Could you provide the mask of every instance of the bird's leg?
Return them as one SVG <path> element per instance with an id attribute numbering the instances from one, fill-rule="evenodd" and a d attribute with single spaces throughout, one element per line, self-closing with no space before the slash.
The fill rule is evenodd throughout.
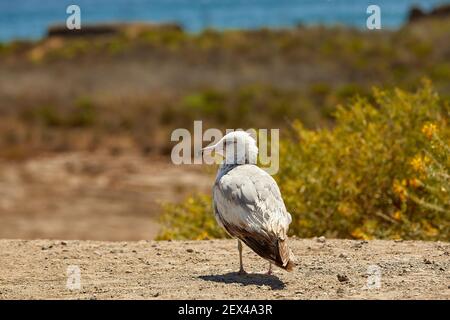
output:
<path id="1" fill-rule="evenodd" d="M 273 263 L 269 262 L 269 269 L 267 273 L 267 275 L 271 275 L 272 273 L 272 264 Z"/>
<path id="2" fill-rule="evenodd" d="M 246 272 L 243 267 L 242 256 L 242 244 L 240 240 L 238 240 L 238 247 L 240 263 L 240 267 L 239 274 L 246 274 Z"/>

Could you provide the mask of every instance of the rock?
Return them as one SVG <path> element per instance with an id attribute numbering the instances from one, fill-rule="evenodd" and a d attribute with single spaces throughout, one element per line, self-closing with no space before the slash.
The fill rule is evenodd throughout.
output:
<path id="1" fill-rule="evenodd" d="M 341 282 L 348 282 L 349 280 L 349 278 L 344 274 L 340 275 L 342 274 L 338 274 L 337 277 L 337 279 Z"/>
<path id="2" fill-rule="evenodd" d="M 65 37 L 63 38 L 82 37 L 113 36 L 121 33 L 134 34 L 147 31 L 181 31 L 184 29 L 181 25 L 174 23 L 162 23 L 158 24 L 144 23 L 99 23 L 95 24 L 84 24 L 81 29 L 69 30 L 65 24 L 52 25 L 48 28 L 47 37 Z"/>
<path id="3" fill-rule="evenodd" d="M 191 253 L 195 252 L 194 251 L 194 250 L 190 248 L 189 248 L 185 250 L 188 252 Z"/>
<path id="4" fill-rule="evenodd" d="M 67 241 L 61 241 L 60 244 L 64 246 L 68 245 L 67 244 Z"/>
<path id="5" fill-rule="evenodd" d="M 343 253 L 342 252 L 339 256 L 339 258 L 342 258 L 347 259 L 347 255 Z"/>
<path id="6" fill-rule="evenodd" d="M 450 15 L 450 4 L 445 4 L 438 6 L 428 12 L 423 11 L 422 9 L 416 6 L 412 7 L 408 15 L 408 21 L 409 23 L 414 22 L 421 20 L 425 18 L 436 18 L 445 19 L 449 17 Z"/>
<path id="7" fill-rule="evenodd" d="M 53 248 L 53 245 L 48 245 L 47 246 L 43 246 L 42 245 L 41 250 L 47 250 Z"/>
<path id="8" fill-rule="evenodd" d="M 432 264 L 432 261 L 428 260 L 430 259 L 424 258 L 423 261 L 425 264 Z"/>
<path id="9" fill-rule="evenodd" d="M 325 243 L 326 242 L 326 238 L 323 236 L 321 236 L 315 240 L 320 243 Z"/>
<path id="10" fill-rule="evenodd" d="M 418 7 L 415 6 L 411 8 L 409 13 L 408 16 L 408 21 L 411 22 L 416 21 L 426 16 L 426 14 Z"/>

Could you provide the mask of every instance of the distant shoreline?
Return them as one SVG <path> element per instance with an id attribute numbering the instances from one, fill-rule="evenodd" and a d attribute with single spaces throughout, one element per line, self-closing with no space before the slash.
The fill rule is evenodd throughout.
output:
<path id="1" fill-rule="evenodd" d="M 177 24 L 189 33 L 198 33 L 210 28 L 218 31 L 231 30 L 257 30 L 262 28 L 275 29 L 294 28 L 299 25 L 309 26 L 320 25 L 333 27 L 339 24 L 350 28 L 365 29 L 368 15 L 366 11 L 370 1 L 339 0 L 331 3 L 325 0 L 320 0 L 316 2 L 297 0 L 267 1 L 261 2 L 257 1 L 243 2 L 239 0 L 217 0 L 213 2 L 177 0 L 166 2 L 151 0 L 147 2 L 139 3 L 131 7 L 121 0 L 113 0 L 106 5 L 93 6 L 88 0 L 80 0 L 76 2 L 81 8 L 82 23 L 91 25 L 113 23 L 134 23 Z M 13 3 L 0 4 L 0 42 L 5 43 L 13 41 L 38 41 L 44 39 L 49 26 L 57 24 L 63 25 L 68 16 L 65 11 L 69 2 L 50 1 L 44 6 L 25 6 Z M 439 0 L 427 1 L 410 0 L 400 3 L 384 0 L 380 0 L 377 4 L 382 8 L 382 21 L 383 29 L 398 29 L 408 22 L 412 11 L 417 18 L 427 14 L 436 7 L 443 6 L 443 2 Z"/>

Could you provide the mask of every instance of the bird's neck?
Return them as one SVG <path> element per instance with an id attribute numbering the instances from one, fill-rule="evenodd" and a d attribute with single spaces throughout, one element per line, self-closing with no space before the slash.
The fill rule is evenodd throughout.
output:
<path id="1" fill-rule="evenodd" d="M 219 167 L 216 178 L 216 181 L 220 180 L 220 178 L 226 174 L 234 168 L 240 165 L 238 164 L 232 164 L 224 163 L 219 166 Z"/>

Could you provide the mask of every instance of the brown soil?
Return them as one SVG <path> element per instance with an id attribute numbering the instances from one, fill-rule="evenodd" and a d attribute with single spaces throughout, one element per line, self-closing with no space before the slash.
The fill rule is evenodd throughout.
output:
<path id="1" fill-rule="evenodd" d="M 298 265 L 291 274 L 277 268 L 271 276 L 263 274 L 268 264 L 246 248 L 244 252 L 244 262 L 249 275 L 239 275 L 235 272 L 238 268 L 238 258 L 235 240 L 156 242 L 152 241 L 124 242 L 71 241 L 41 240 L 0 240 L 0 299 L 213 299 L 434 299 L 450 299 L 450 244 L 442 242 L 407 241 L 401 242 L 375 240 L 367 242 L 344 240 L 313 239 L 309 240 L 293 239 L 290 244 L 298 260 Z M 81 289 L 67 289 L 67 268 L 71 265 L 79 266 L 81 274 Z M 368 273 L 371 267 L 378 269 L 380 276 L 380 287 L 366 286 L 372 276 Z"/>
<path id="2" fill-rule="evenodd" d="M 20 162 L 0 162 L 0 238 L 31 239 L 51 239 L 130 240 L 153 239 L 159 230 L 158 219 L 161 202 L 177 202 L 193 191 L 206 191 L 210 189 L 211 178 L 204 174 L 203 168 L 194 166 L 175 166 L 165 159 L 152 159 L 134 155 L 113 156 L 108 154 L 78 153 L 80 152 L 41 156 Z"/>

